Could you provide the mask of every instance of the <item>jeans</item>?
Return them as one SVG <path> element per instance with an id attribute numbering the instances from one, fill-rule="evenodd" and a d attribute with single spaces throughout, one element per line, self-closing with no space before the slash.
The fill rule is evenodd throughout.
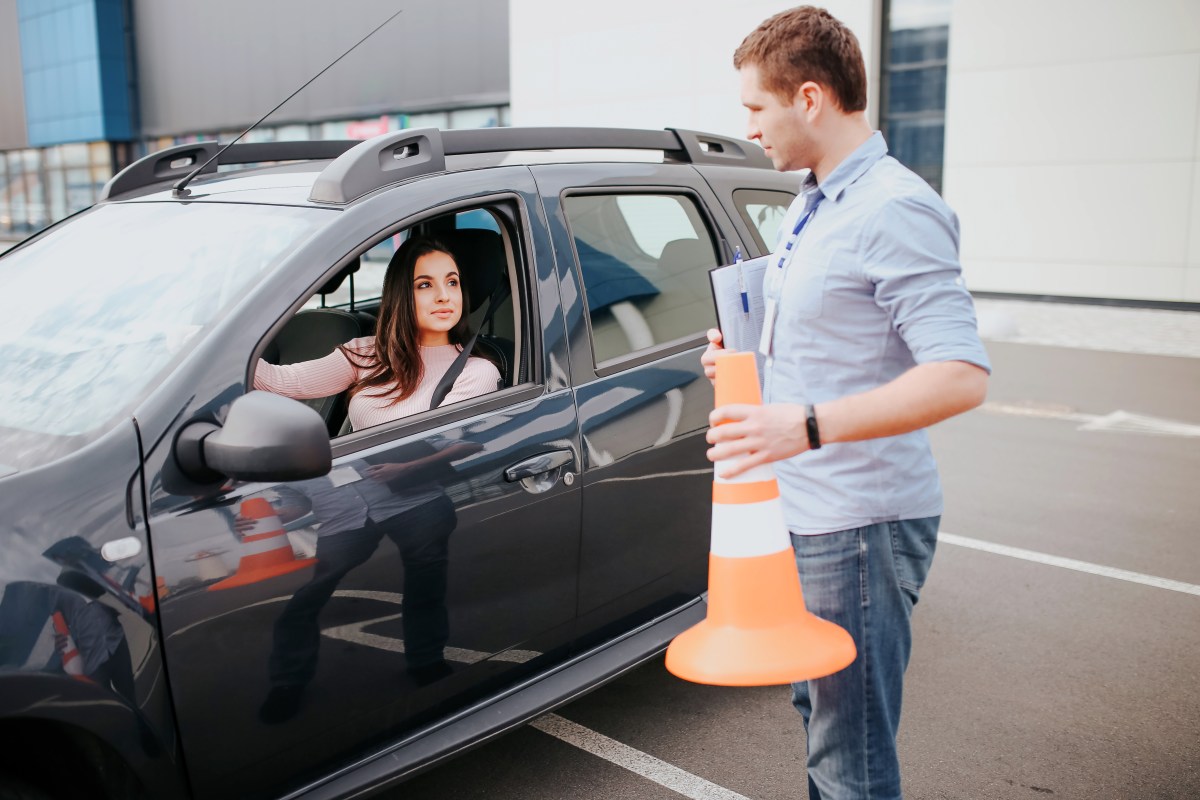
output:
<path id="1" fill-rule="evenodd" d="M 793 704 L 802 715 L 807 732 L 809 791 L 810 800 L 888 800 L 902 797 L 896 738 L 900 721 L 903 681 L 911 650 L 911 613 L 934 556 L 940 516 L 874 524 L 865 527 L 821 535 L 791 535 L 807 610 L 848 630 L 859 652 L 853 664 L 834 675 L 793 685 Z"/>

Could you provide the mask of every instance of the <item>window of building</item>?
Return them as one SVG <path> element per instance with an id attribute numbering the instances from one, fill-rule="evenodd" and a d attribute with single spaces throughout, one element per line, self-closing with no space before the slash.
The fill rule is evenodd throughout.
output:
<path id="1" fill-rule="evenodd" d="M 707 271 L 717 264 L 717 249 L 696 201 L 691 196 L 674 194 L 631 193 L 570 195 L 562 200 L 571 227 L 590 316 L 594 357 L 597 364 L 662 344 L 698 335 L 715 322 Z"/>
<path id="2" fill-rule="evenodd" d="M 947 62 L 951 0 L 884 0 L 883 57 L 881 103 L 881 127 L 892 155 L 926 180 L 939 194 L 942 189 Z"/>
<path id="3" fill-rule="evenodd" d="M 496 127 L 500 125 L 498 108 L 494 107 L 463 109 L 456 110 L 450 113 L 450 127 L 458 129 Z"/>
<path id="4" fill-rule="evenodd" d="M 112 144 L 105 142 L 63 144 L 52 147 L 0 153 L 0 234 L 15 236 L 29 235 L 52 223 L 94 204 L 106 182 L 112 174 Z"/>
<path id="5" fill-rule="evenodd" d="M 0 234 L 10 231 L 12 227 L 12 212 L 10 181 L 8 174 L 8 167 L 6 155 L 0 152 Z"/>

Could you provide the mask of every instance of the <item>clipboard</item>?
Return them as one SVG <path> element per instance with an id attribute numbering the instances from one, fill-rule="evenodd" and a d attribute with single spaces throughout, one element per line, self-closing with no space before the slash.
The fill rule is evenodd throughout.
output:
<path id="1" fill-rule="evenodd" d="M 766 310 L 763 292 L 763 281 L 771 256 L 769 255 L 712 268 L 708 274 L 719 328 L 722 334 L 723 346 L 730 350 L 756 353 L 760 380 L 765 366 L 765 358 L 758 350 L 765 318 Z"/>

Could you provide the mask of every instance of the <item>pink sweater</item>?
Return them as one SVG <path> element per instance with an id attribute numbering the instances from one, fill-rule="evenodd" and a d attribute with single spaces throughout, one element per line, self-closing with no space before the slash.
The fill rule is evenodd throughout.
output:
<path id="1" fill-rule="evenodd" d="M 327 397 L 344 391 L 367 370 L 357 368 L 339 349 L 324 358 L 288 365 L 274 365 L 259 359 L 253 383 L 255 388 L 297 399 L 307 399 Z M 428 409 L 436 386 L 460 351 L 453 345 L 428 347 L 421 345 L 420 352 L 424 367 L 424 377 L 416 392 L 393 405 L 394 397 L 379 397 L 380 389 L 367 389 L 355 395 L 349 402 L 349 417 L 353 429 L 357 430 L 395 420 Z M 496 390 L 500 375 L 496 367 L 485 359 L 470 356 L 442 405 L 447 405 Z M 376 340 L 371 336 L 353 339 L 345 345 L 357 353 L 373 356 Z"/>

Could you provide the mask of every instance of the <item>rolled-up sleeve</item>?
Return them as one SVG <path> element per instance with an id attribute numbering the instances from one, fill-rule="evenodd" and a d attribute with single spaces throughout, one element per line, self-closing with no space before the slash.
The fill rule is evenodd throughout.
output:
<path id="1" fill-rule="evenodd" d="M 335 350 L 330 354 L 320 359 L 287 365 L 275 365 L 260 359 L 256 368 L 253 383 L 254 388 L 297 399 L 314 399 L 335 395 L 349 388 L 355 380 L 356 371 L 341 350 Z"/>
<path id="2" fill-rule="evenodd" d="M 884 204 L 864 232 L 864 270 L 874 287 L 875 301 L 888 315 L 895 329 L 908 347 L 916 363 L 963 361 L 978 366 L 991 373 L 991 366 L 979 335 L 973 301 L 964 284 L 958 256 L 958 228 L 956 219 L 916 197 L 896 197 Z"/>

